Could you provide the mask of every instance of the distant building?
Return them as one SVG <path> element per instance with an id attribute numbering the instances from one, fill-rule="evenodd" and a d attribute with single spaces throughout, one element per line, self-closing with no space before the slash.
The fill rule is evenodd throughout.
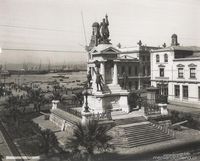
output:
<path id="1" fill-rule="evenodd" d="M 200 107 L 200 47 L 190 46 L 179 46 L 177 35 L 173 34 L 171 38 L 171 46 L 160 49 L 154 50 L 151 53 L 151 85 L 159 88 L 159 93 L 163 95 L 168 95 L 168 101 L 175 103 L 192 103 L 196 107 Z"/>
<path id="2" fill-rule="evenodd" d="M 150 74 L 151 70 L 150 65 L 150 51 L 154 49 L 159 49 L 159 47 L 153 47 L 144 45 L 143 46 L 141 41 L 139 41 L 138 46 L 129 48 L 119 48 L 120 51 L 119 56 L 119 60 L 121 60 L 121 62 L 118 69 L 119 71 L 119 82 L 121 86 L 122 84 L 122 75 L 124 71 L 127 73 L 129 79 L 128 81 L 128 85 L 129 89 L 133 90 L 134 89 L 141 89 L 150 86 Z"/>

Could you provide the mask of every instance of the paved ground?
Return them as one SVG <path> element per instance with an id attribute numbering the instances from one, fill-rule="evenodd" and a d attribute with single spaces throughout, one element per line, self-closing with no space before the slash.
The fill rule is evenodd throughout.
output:
<path id="1" fill-rule="evenodd" d="M 190 105 L 188 104 L 181 103 L 175 104 L 169 103 L 171 104 L 167 104 L 169 105 L 167 106 L 169 110 L 174 110 L 182 112 L 196 114 L 194 115 L 199 114 L 200 116 L 200 107 L 198 108 L 191 106 L 193 105 L 188 106 Z"/>
<path id="2" fill-rule="evenodd" d="M 67 137 L 71 136 L 73 134 L 70 132 L 73 130 L 70 130 L 70 126 L 68 131 L 61 131 L 61 129 L 52 122 L 49 120 L 45 120 L 43 115 L 41 116 L 40 116 L 36 118 L 33 119 L 34 122 L 38 124 L 39 124 L 39 126 L 43 129 L 50 129 L 54 132 L 57 137 L 58 140 L 61 145 L 64 145 L 66 143 Z"/>
<path id="3" fill-rule="evenodd" d="M 4 156 L 4 157 L 7 156 L 12 156 L 12 154 L 5 140 L 1 131 L 0 132 L 0 154 Z"/>
<path id="4" fill-rule="evenodd" d="M 49 120 L 45 120 L 44 117 L 44 115 L 41 115 L 41 116 L 34 118 L 33 121 L 34 122 L 39 125 L 42 129 L 50 129 L 55 132 L 60 131 L 60 128 L 54 124 Z"/>

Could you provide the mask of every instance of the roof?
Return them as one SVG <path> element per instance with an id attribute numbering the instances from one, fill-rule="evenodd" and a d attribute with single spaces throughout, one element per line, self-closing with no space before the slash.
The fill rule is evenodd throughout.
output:
<path id="1" fill-rule="evenodd" d="M 177 38 L 177 36 L 178 35 L 174 34 L 170 37 L 174 38 L 173 37 Z"/>
<path id="2" fill-rule="evenodd" d="M 99 27 L 99 23 L 98 22 L 94 22 L 92 25 L 92 27 Z"/>
<path id="3" fill-rule="evenodd" d="M 137 46 L 133 47 L 129 47 L 119 48 L 117 49 L 120 50 L 122 52 L 129 52 L 138 51 L 139 49 L 139 47 Z"/>
<path id="4" fill-rule="evenodd" d="M 99 44 L 99 45 L 94 47 L 91 51 L 91 53 L 95 54 L 110 53 L 120 53 L 120 51 L 116 48 L 111 45 L 113 44 Z"/>
<path id="5" fill-rule="evenodd" d="M 137 52 L 138 53 L 140 51 L 147 51 L 159 49 L 162 47 L 149 46 L 143 45 L 141 46 L 127 47 L 122 48 L 118 48 L 118 50 L 120 50 L 122 52 Z"/>
<path id="6" fill-rule="evenodd" d="M 193 55 L 186 57 L 189 58 L 196 58 L 200 57 L 200 52 L 194 52 Z"/>
<path id="7" fill-rule="evenodd" d="M 200 47 L 194 46 L 170 46 L 165 48 L 154 50 L 152 50 L 152 52 L 156 52 L 169 51 L 173 51 L 178 50 L 187 51 L 200 52 Z"/>
<path id="8" fill-rule="evenodd" d="M 138 61 L 138 62 L 140 61 L 136 58 L 128 55 L 125 55 L 121 56 L 117 59 L 121 60 L 125 60 Z"/>

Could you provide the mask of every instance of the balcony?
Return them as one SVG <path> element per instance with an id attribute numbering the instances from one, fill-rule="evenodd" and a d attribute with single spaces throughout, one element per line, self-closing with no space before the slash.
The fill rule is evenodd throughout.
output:
<path id="1" fill-rule="evenodd" d="M 169 77 L 155 77 L 155 79 L 164 80 L 169 80 Z"/>

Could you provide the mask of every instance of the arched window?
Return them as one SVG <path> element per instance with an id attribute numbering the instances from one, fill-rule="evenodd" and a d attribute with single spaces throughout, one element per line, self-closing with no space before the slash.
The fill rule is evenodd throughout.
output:
<path id="1" fill-rule="evenodd" d="M 166 54 L 164 54 L 164 62 L 168 62 L 168 55 Z"/>
<path id="2" fill-rule="evenodd" d="M 160 58 L 159 55 L 156 55 L 156 62 L 160 62 Z"/>

